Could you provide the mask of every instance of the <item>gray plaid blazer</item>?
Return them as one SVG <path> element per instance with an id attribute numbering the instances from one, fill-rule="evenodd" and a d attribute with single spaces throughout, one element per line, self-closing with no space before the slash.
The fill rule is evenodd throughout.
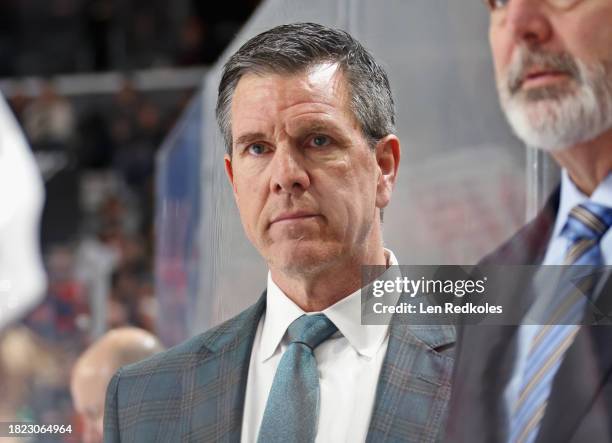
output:
<path id="1" fill-rule="evenodd" d="M 256 330 L 265 306 L 265 293 L 255 305 L 219 326 L 180 345 L 146 360 L 120 369 L 110 382 L 107 392 L 104 422 L 104 443 L 208 442 L 240 442 L 243 408 L 251 350 Z M 452 326 L 417 326 L 401 325 L 393 322 L 390 331 L 390 340 L 378 383 L 375 403 L 367 438 L 367 442 L 434 442 L 442 439 L 451 389 L 450 383 L 453 361 L 452 355 L 456 332 Z"/>

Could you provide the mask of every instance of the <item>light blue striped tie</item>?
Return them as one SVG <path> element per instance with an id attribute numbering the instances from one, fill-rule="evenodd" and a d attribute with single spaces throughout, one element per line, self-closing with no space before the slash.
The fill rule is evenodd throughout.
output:
<path id="1" fill-rule="evenodd" d="M 511 414 L 510 443 L 530 443 L 535 441 L 542 420 L 544 416 L 554 377 L 558 370 L 566 352 L 573 342 L 580 328 L 579 324 L 583 315 L 587 300 L 584 294 L 591 292 L 593 282 L 592 278 L 582 279 L 583 285 L 565 292 L 547 311 L 548 320 L 546 325 L 537 326 L 537 330 L 530 345 L 518 399 Z M 600 247 L 600 240 L 612 224 L 612 209 L 588 201 L 573 208 L 563 229 L 560 234 L 571 241 L 566 253 L 564 265 L 580 265 L 599 266 L 604 265 Z"/>
<path id="2" fill-rule="evenodd" d="M 314 442 L 317 429 L 319 402 L 319 378 L 314 350 L 317 346 L 337 331 L 337 328 L 323 313 L 309 316 L 303 315 L 292 323 L 289 327 L 287 333 L 290 344 L 285 351 L 278 366 L 267 402 L 258 437 L 258 443 L 293 443 L 305 443 Z"/>

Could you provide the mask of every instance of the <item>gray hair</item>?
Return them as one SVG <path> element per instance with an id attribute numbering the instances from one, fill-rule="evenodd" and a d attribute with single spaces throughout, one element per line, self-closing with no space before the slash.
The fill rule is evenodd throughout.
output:
<path id="1" fill-rule="evenodd" d="M 252 38 L 243 45 L 225 64 L 221 81 L 219 85 L 216 117 L 226 145 L 226 151 L 231 157 L 232 151 L 231 119 L 230 114 L 232 97 L 240 78 L 247 73 L 263 74 L 268 73 L 294 74 L 321 63 L 337 63 L 348 81 L 352 110 L 361 127 L 362 132 L 371 145 L 387 135 L 395 132 L 395 117 L 394 104 L 387 75 L 384 70 L 367 50 L 347 32 L 313 23 L 295 23 L 275 27 Z"/>

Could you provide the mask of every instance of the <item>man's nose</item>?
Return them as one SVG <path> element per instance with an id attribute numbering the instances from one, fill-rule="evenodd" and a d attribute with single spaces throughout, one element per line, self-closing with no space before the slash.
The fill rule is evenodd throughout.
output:
<path id="1" fill-rule="evenodd" d="M 275 151 L 272 165 L 271 166 L 272 170 L 271 183 L 271 192 L 281 193 L 283 192 L 293 194 L 300 194 L 310 186 L 310 177 L 306 165 L 306 159 L 301 151 L 289 146 L 279 146 Z"/>
<path id="2" fill-rule="evenodd" d="M 512 0 L 508 2 L 506 17 L 506 25 L 511 33 L 514 40 L 518 43 L 523 43 L 530 47 L 538 46 L 543 44 L 551 38 L 552 34 L 552 28 L 549 15 L 551 11 L 549 11 L 550 7 L 542 0 Z"/>

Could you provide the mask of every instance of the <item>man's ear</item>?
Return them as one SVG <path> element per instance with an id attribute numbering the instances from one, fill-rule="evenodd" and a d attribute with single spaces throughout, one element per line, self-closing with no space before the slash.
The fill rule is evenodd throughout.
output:
<path id="1" fill-rule="evenodd" d="M 391 198 L 392 191 L 396 182 L 401 153 L 400 142 L 397 136 L 393 134 L 389 134 L 377 142 L 375 150 L 377 164 L 379 173 L 377 185 L 376 207 L 383 208 L 387 206 Z"/>
<path id="2" fill-rule="evenodd" d="M 235 194 L 236 193 L 236 189 L 235 187 L 233 170 L 232 161 L 231 157 L 227 154 L 225 154 L 224 157 L 225 171 L 231 186 L 234 193 Z"/>

